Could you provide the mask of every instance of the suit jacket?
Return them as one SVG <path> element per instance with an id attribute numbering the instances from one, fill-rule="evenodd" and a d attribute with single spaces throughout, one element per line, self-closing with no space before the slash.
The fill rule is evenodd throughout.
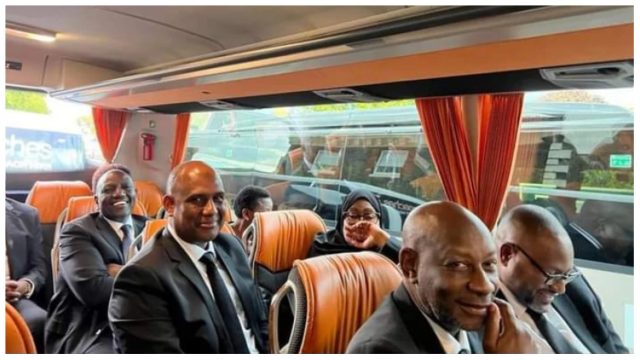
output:
<path id="1" fill-rule="evenodd" d="M 582 275 L 567 285 L 565 293 L 556 297 L 552 304 L 555 309 L 563 318 L 575 334 L 592 353 L 629 353 L 629 351 L 622 343 L 621 339 L 614 329 L 611 322 L 605 313 L 599 298 Z"/>
<path id="2" fill-rule="evenodd" d="M 6 214 L 6 225 L 5 232 L 6 248 L 10 271 L 9 277 L 13 280 L 18 280 L 24 278 L 28 279 L 34 284 L 34 295 L 44 284 L 47 273 L 46 261 L 43 249 L 42 231 L 37 210 L 32 207 L 9 198 L 6 198 L 5 202 Z"/>
<path id="3" fill-rule="evenodd" d="M 393 293 L 388 296 L 374 313 L 355 334 L 348 346 L 347 353 L 414 353 L 443 354 L 444 350 L 434 331 L 427 320 L 410 298 L 405 286 L 401 284 Z M 483 353 L 482 342 L 477 332 L 467 332 L 472 353 Z"/>
<path id="4" fill-rule="evenodd" d="M 107 273 L 107 264 L 113 263 L 123 265 L 125 262 L 121 247 L 121 240 L 106 219 L 98 213 L 92 213 L 70 222 L 63 227 L 60 237 L 60 273 L 57 282 L 56 291 L 49 306 L 45 334 L 45 347 L 47 353 L 83 353 L 99 339 L 104 331 L 110 332 L 107 315 L 108 305 L 114 279 Z M 147 218 L 132 214 L 134 233 L 139 234 L 144 227 Z"/>
<path id="5" fill-rule="evenodd" d="M 166 229 L 154 237 L 121 271 L 116 279 L 109 307 L 109 319 L 113 331 L 116 350 L 121 353 L 231 353 L 231 345 L 226 328 L 218 312 L 214 311 L 215 304 L 203 279 L 187 254 Z M 255 337 L 258 351 L 267 352 L 267 322 L 266 307 L 261 300 L 259 290 L 252 277 L 246 256 L 239 242 L 234 236 L 220 233 L 213 241 L 214 250 L 230 276 L 240 299 L 251 330 Z"/>

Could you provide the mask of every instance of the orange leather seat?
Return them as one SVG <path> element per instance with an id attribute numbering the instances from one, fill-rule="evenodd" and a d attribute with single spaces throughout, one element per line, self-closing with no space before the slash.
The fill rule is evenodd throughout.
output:
<path id="1" fill-rule="evenodd" d="M 69 199 L 67 207 L 60 215 L 56 224 L 53 246 L 51 250 L 51 264 L 53 279 L 56 280 L 59 272 L 59 243 L 60 233 L 64 224 L 83 216 L 99 210 L 93 194 L 88 196 L 77 196 Z M 132 209 L 132 213 L 137 215 L 146 216 L 146 211 L 140 202 L 137 200 Z"/>
<path id="2" fill-rule="evenodd" d="M 253 222 L 244 233 L 242 241 L 249 254 L 249 261 L 254 277 L 259 285 L 271 294 L 278 290 L 286 280 L 289 271 L 295 260 L 306 258 L 315 236 L 318 232 L 326 232 L 326 227 L 322 219 L 312 211 L 305 209 L 301 210 L 288 210 L 256 213 Z"/>
<path id="3" fill-rule="evenodd" d="M 150 181 L 135 180 L 137 181 L 134 181 L 137 192 L 137 198 L 138 200 L 144 208 L 149 217 L 156 217 L 159 211 L 162 207 L 162 201 L 163 193 L 161 189 L 154 183 Z"/>
<path id="4" fill-rule="evenodd" d="M 344 353 L 351 339 L 355 333 L 379 306 L 385 297 L 400 285 L 402 277 L 398 267 L 387 258 L 375 252 L 364 251 L 362 252 L 337 254 L 317 257 L 295 262 L 286 283 L 274 296 L 271 304 L 269 316 L 269 335 L 270 349 L 272 353 Z M 293 327 L 288 337 L 289 342 L 281 347 L 277 338 L 282 338 L 282 334 L 278 334 L 281 304 L 285 298 L 293 302 L 291 308 L 294 315 Z"/>
<path id="5" fill-rule="evenodd" d="M 26 323 L 18 311 L 11 305 L 7 302 L 5 302 L 6 306 L 5 331 L 5 336 L 6 354 L 37 354 L 35 344 L 31 333 Z"/>
<path id="6" fill-rule="evenodd" d="M 38 210 L 42 230 L 43 242 L 43 250 L 45 254 L 50 254 L 54 245 L 56 224 L 59 216 L 67 206 L 68 201 L 71 197 L 78 196 L 92 195 L 91 187 L 82 181 L 36 181 L 28 195 L 25 203 L 34 207 Z M 36 297 L 42 297 L 40 306 L 46 306 L 53 293 L 54 280 L 49 272 L 47 274 L 43 291 Z M 50 258 L 46 256 L 47 268 L 51 268 Z"/>

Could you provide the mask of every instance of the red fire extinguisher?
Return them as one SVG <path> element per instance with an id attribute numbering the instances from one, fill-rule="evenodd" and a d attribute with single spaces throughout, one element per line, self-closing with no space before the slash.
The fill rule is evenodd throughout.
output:
<path id="1" fill-rule="evenodd" d="M 153 160 L 153 147 L 155 142 L 156 136 L 152 134 L 148 133 L 143 133 L 140 135 L 143 141 L 143 160 L 148 161 Z"/>

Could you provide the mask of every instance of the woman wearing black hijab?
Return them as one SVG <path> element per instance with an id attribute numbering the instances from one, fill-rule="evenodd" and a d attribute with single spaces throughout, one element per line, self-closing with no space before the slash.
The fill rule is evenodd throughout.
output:
<path id="1" fill-rule="evenodd" d="M 385 246 L 391 236 L 380 227 L 383 219 L 382 205 L 375 195 L 369 191 L 359 189 L 353 191 L 346 196 L 342 204 L 336 228 L 326 233 L 317 234 L 308 254 L 307 258 L 323 255 L 348 252 L 356 252 L 365 250 L 378 251 L 389 258 L 396 255 Z"/>

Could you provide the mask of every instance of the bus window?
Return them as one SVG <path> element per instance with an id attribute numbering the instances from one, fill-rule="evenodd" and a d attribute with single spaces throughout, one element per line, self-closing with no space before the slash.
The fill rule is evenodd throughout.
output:
<path id="1" fill-rule="evenodd" d="M 44 93 L 10 88 L 6 90 L 5 153 L 8 195 L 22 201 L 35 180 L 48 176 L 60 180 L 75 180 L 79 177 L 86 181 L 90 178 L 92 170 L 104 161 L 97 143 L 90 106 L 81 104 L 73 104 L 51 98 Z"/>
<path id="2" fill-rule="evenodd" d="M 633 266 L 633 109 L 631 99 L 632 89 L 584 91 L 562 91 L 527 94 L 524 107 L 525 119 L 522 124 L 520 142 L 512 180 L 512 188 L 506 204 L 508 208 L 520 203 L 533 203 L 549 208 L 561 221 L 573 239 L 576 258 L 627 266 Z"/>
<path id="3" fill-rule="evenodd" d="M 362 109 L 355 104 L 350 105 L 293 107 L 283 109 L 212 112 L 206 120 L 191 128 L 188 146 L 193 154 L 191 158 L 205 161 L 232 179 L 223 181 L 233 187 L 226 190 L 234 194 L 241 187 L 249 183 L 266 186 L 286 181 L 288 185 L 281 198 L 274 198 L 274 207 L 279 209 L 305 208 L 314 210 L 330 224 L 335 220 L 343 197 L 353 189 L 363 187 L 376 193 L 384 205 L 389 219 L 385 227 L 399 236 L 401 220 L 416 206 L 425 201 L 443 198 L 442 188 L 424 141 L 415 107 L 411 101 L 379 103 Z"/>

